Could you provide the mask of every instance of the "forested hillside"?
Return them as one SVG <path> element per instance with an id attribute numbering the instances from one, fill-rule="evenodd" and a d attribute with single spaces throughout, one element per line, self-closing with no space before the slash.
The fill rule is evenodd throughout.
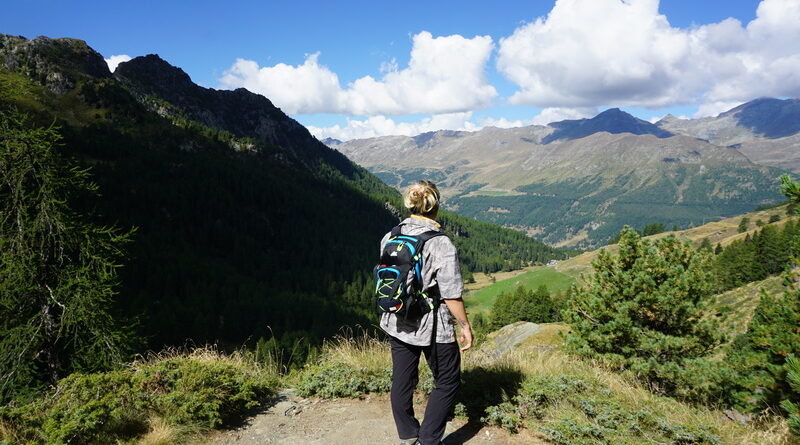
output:
<path id="1" fill-rule="evenodd" d="M 113 77 L 98 54 L 79 40 L 38 38 L 30 41 L 5 35 L 0 40 L 0 51 L 6 63 L 0 74 L 4 84 L 14 86 L 4 103 L 32 116 L 31 125 L 54 126 L 63 137 L 61 152 L 89 168 L 102 196 L 77 199 L 70 204 L 100 224 L 135 230 L 126 249 L 115 310 L 136 320 L 148 346 L 159 349 L 162 345 L 219 341 L 232 346 L 274 335 L 286 344 L 313 343 L 347 325 L 369 326 L 374 316 L 369 294 L 371 267 L 376 260 L 378 239 L 401 218 L 399 194 L 362 168 L 322 144 L 263 97 L 244 90 L 220 91 L 195 86 L 186 74 L 155 56 L 138 58 L 120 66 Z M 449 214 L 442 216 L 445 228 L 460 249 L 465 271 L 492 271 L 564 257 L 565 253 L 536 242 L 520 233 Z"/>

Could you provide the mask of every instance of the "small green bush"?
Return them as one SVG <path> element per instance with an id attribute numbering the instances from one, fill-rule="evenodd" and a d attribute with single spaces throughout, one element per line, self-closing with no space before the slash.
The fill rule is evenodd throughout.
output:
<path id="1" fill-rule="evenodd" d="M 600 249 L 597 260 L 592 263 L 594 273 L 585 279 L 585 283 L 570 290 L 569 308 L 562 313 L 571 328 L 567 338 L 567 350 L 578 355 L 599 359 L 610 367 L 628 371 L 663 395 L 680 396 L 686 380 L 690 378 L 686 371 L 690 362 L 697 362 L 711 356 L 725 339 L 719 319 L 706 316 L 714 300 L 709 252 L 705 249 L 697 251 L 686 241 L 671 235 L 655 240 L 643 239 L 627 225 L 621 232 L 618 254 Z M 711 368 L 691 363 L 698 368 Z"/>
<path id="2" fill-rule="evenodd" d="M 576 394 L 580 394 L 595 385 L 579 377 L 570 375 L 554 376 L 535 376 L 524 382 L 519 393 L 511 399 L 495 406 L 486 407 L 486 416 L 480 420 L 491 425 L 497 425 L 514 432 L 523 426 L 524 419 L 529 418 L 540 419 L 544 417 L 546 409 L 551 405 L 563 399 Z"/>
<path id="3" fill-rule="evenodd" d="M 202 362 L 183 358 L 161 361 L 136 373 L 135 380 L 138 387 L 155 394 L 152 400 L 152 407 L 167 420 L 179 424 L 198 424 L 204 427 L 213 428 L 228 422 L 250 409 L 258 406 L 273 394 L 272 387 L 275 383 L 267 379 L 256 378 L 245 373 L 234 364 L 222 361 Z"/>
<path id="4" fill-rule="evenodd" d="M 299 374 L 296 386 L 298 394 L 304 397 L 314 396 L 324 398 L 356 398 L 369 393 L 386 393 L 391 391 L 392 376 L 391 369 L 387 368 L 379 369 L 355 368 L 349 364 L 333 361 L 323 361 L 319 363 L 307 365 Z M 425 364 L 421 364 L 417 389 L 427 395 L 434 389 L 434 382 L 429 368 Z"/>
<path id="5" fill-rule="evenodd" d="M 248 364 L 222 359 L 195 359 L 190 357 L 168 359 L 121 370 L 88 374 L 75 373 L 61 380 L 55 389 L 41 398 L 22 404 L 12 404 L 0 409 L 0 420 L 14 425 L 15 433 L 31 444 L 105 444 L 132 439 L 147 432 L 149 419 L 154 416 L 160 417 L 172 424 L 211 428 L 224 424 L 244 414 L 247 410 L 262 404 L 272 395 L 276 383 L 273 377 Z"/>
<path id="6" fill-rule="evenodd" d="M 380 393 L 389 392 L 391 388 L 391 369 L 372 370 L 361 368 L 353 368 L 346 364 L 334 362 L 324 362 L 319 364 L 308 366 L 302 372 L 297 387 L 298 394 L 304 397 L 315 396 L 326 398 L 340 398 L 345 397 L 354 398 L 369 393 Z"/>
<path id="7" fill-rule="evenodd" d="M 675 445 L 721 445 L 720 438 L 704 425 L 692 425 L 672 424 L 664 420 L 664 414 L 653 408 L 629 409 L 615 397 L 611 389 L 595 380 L 573 375 L 543 376 L 530 378 L 524 382 L 518 395 L 497 405 L 488 407 L 483 422 L 502 427 L 512 432 L 516 432 L 525 425 L 540 430 L 550 441 L 565 445 L 614 444 L 667 443 Z M 558 417 L 550 419 L 554 412 Z M 545 419 L 544 423 L 536 423 Z"/>

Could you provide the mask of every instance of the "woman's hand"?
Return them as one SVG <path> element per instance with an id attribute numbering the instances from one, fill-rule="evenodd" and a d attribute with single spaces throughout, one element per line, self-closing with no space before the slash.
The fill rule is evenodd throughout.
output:
<path id="1" fill-rule="evenodd" d="M 459 322 L 460 328 L 460 333 L 458 341 L 462 344 L 460 350 L 465 351 L 471 348 L 473 341 L 473 336 L 471 326 L 466 320 Z"/>
<path id="2" fill-rule="evenodd" d="M 465 351 L 471 348 L 473 341 L 472 329 L 467 316 L 463 300 L 464 299 L 458 298 L 456 299 L 445 299 L 444 301 L 451 313 L 456 319 L 460 327 L 460 332 L 458 340 L 462 344 L 461 351 Z"/>

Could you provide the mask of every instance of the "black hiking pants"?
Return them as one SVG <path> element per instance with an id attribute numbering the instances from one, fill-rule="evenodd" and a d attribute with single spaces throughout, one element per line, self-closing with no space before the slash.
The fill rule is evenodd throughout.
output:
<path id="1" fill-rule="evenodd" d="M 460 351 L 457 343 L 436 343 L 437 374 L 434 378 L 434 388 L 430 395 L 422 424 L 415 417 L 413 403 L 413 394 L 418 382 L 418 366 L 421 353 L 424 353 L 429 366 L 431 366 L 431 347 L 410 345 L 390 336 L 390 340 L 393 368 L 391 394 L 391 406 L 400 440 L 418 437 L 421 445 L 438 445 L 444 434 L 448 415 L 454 403 L 457 392 L 460 386 Z"/>

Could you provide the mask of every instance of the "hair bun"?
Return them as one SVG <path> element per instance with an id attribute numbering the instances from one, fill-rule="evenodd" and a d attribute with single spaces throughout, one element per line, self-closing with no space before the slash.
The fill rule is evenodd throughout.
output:
<path id="1" fill-rule="evenodd" d="M 438 210 L 440 197 L 438 189 L 434 183 L 423 180 L 409 186 L 404 193 L 404 205 L 414 214 L 427 215 L 433 213 Z"/>

